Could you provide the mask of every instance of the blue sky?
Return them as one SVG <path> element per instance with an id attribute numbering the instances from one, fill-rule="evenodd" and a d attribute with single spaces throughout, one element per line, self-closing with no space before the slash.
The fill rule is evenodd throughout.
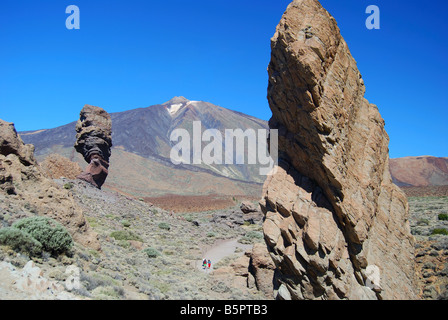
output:
<path id="1" fill-rule="evenodd" d="M 76 120 L 84 103 L 104 107 L 109 112 L 116 112 L 165 102 L 174 96 L 184 96 L 191 100 L 202 100 L 268 120 L 271 114 L 266 98 L 267 80 L 267 68 L 270 58 L 270 39 L 289 1 L 281 0 L 236 1 L 164 0 L 72 0 L 68 1 L 32 0 L 1 0 L 0 7 L 0 118 L 15 123 L 18 131 L 55 127 Z M 448 2 L 440 0 L 428 2 L 396 0 L 321 0 L 322 4 L 336 19 L 363 76 L 367 89 L 366 98 L 379 107 L 391 139 L 390 154 L 392 158 L 423 155 L 448 156 L 447 122 L 448 116 L 447 80 L 448 68 L 447 50 Z M 365 27 L 366 7 L 372 3 L 381 9 L 381 30 L 369 30 Z M 81 13 L 81 30 L 67 30 L 65 8 L 70 4 L 78 5 Z"/>

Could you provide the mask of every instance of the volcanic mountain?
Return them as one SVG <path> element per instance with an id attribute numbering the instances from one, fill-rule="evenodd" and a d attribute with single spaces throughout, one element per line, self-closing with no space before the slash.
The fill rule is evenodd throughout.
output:
<path id="1" fill-rule="evenodd" d="M 402 187 L 416 187 L 439 186 L 448 185 L 448 158 L 444 157 L 439 158 L 431 156 L 421 156 L 417 157 L 408 157 L 392 159 L 390 161 L 390 168 L 391 174 L 395 183 L 396 184 Z"/>
<path id="2" fill-rule="evenodd" d="M 169 194 L 194 195 L 209 194 L 232 195 L 249 195 L 258 196 L 266 176 L 259 175 L 259 166 L 244 164 L 188 164 L 174 165 L 170 159 L 170 152 L 176 143 L 169 140 L 174 129 L 185 129 L 191 133 L 194 121 L 201 121 L 202 132 L 208 129 L 217 129 L 224 138 L 225 129 L 255 129 L 268 129 L 267 122 L 244 114 L 201 101 L 191 101 L 183 97 L 176 97 L 164 103 L 117 113 L 111 113 L 113 146 L 109 174 L 105 187 L 116 189 L 135 196 L 146 197 Z M 35 152 L 37 160 L 42 161 L 49 155 L 56 153 L 64 156 L 84 167 L 86 164 L 80 155 L 76 153 L 73 146 L 75 141 L 75 121 L 57 128 L 23 132 L 19 133 L 25 143 L 33 144 L 36 148 Z M 224 141 L 220 141 L 222 145 L 224 154 Z M 210 142 L 203 142 L 202 146 L 206 145 Z"/>

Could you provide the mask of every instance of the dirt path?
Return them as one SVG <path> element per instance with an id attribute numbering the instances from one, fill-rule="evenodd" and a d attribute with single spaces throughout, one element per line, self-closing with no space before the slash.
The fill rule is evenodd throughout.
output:
<path id="1" fill-rule="evenodd" d="M 235 248 L 239 248 L 243 249 L 242 254 L 248 249 L 252 248 L 252 245 L 246 245 L 238 243 L 238 239 L 230 239 L 228 240 L 220 241 L 215 244 L 210 248 L 203 254 L 203 258 L 197 264 L 197 268 L 203 272 L 212 272 L 214 264 L 218 263 L 222 259 L 226 257 L 235 253 Z M 204 270 L 202 267 L 202 262 L 204 258 L 211 261 L 211 268 L 208 270 Z"/>

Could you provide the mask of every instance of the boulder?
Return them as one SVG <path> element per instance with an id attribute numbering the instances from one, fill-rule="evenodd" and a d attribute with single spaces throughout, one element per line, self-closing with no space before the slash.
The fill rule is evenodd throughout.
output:
<path id="1" fill-rule="evenodd" d="M 259 209 L 257 208 L 252 204 L 248 202 L 242 202 L 240 206 L 241 211 L 246 214 L 259 211 Z"/>
<path id="2" fill-rule="evenodd" d="M 65 288 L 69 291 L 77 290 L 81 289 L 80 274 L 80 268 L 74 265 L 71 265 L 66 268 L 65 273 L 68 277 L 65 281 Z"/>
<path id="3" fill-rule="evenodd" d="M 273 294 L 274 290 L 273 282 L 275 270 L 275 265 L 267 249 L 266 245 L 259 243 L 255 243 L 250 254 L 250 259 L 249 270 L 254 279 L 255 285 L 257 289 L 261 291 L 269 298 L 273 298 Z"/>

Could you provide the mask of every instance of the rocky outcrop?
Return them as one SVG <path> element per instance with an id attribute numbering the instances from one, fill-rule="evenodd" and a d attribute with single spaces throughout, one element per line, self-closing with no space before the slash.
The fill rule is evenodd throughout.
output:
<path id="1" fill-rule="evenodd" d="M 41 168 L 42 168 L 47 176 L 53 179 L 65 178 L 74 180 L 79 175 L 82 173 L 82 170 L 78 163 L 70 161 L 69 159 L 58 154 L 52 154 L 47 156 L 44 161 L 40 163 Z"/>
<path id="2" fill-rule="evenodd" d="M 272 260 L 266 247 L 266 246 L 260 243 L 255 243 L 250 254 L 250 258 L 248 270 L 253 277 L 255 286 L 257 287 L 257 289 L 263 292 L 267 298 L 271 299 L 273 298 L 274 286 L 273 281 L 275 273 L 275 265 Z"/>
<path id="3" fill-rule="evenodd" d="M 240 210 L 232 209 L 227 210 L 223 210 L 213 213 L 212 217 L 211 222 L 227 226 L 231 228 L 237 228 L 245 224 L 257 224 L 261 225 L 263 218 L 263 213 L 259 209 L 253 210 L 254 209 L 252 204 L 240 205 Z M 247 208 L 251 208 L 250 210 Z"/>
<path id="4" fill-rule="evenodd" d="M 230 263 L 230 265 L 225 267 L 219 267 L 213 271 L 213 278 L 222 280 L 227 278 L 234 284 L 231 286 L 243 289 L 247 288 L 257 294 L 262 294 L 263 297 L 267 299 L 273 299 L 273 295 L 274 289 L 273 282 L 275 270 L 275 266 L 264 243 L 255 243 L 252 248 L 249 249 Z"/>
<path id="5" fill-rule="evenodd" d="M 22 140 L 18 135 L 16 131 L 13 123 L 9 123 L 0 119 L 0 153 L 5 156 L 10 154 L 15 155 L 18 159 L 23 165 L 28 166 L 35 164 L 34 151 L 34 146 L 30 144 L 24 144 Z"/>
<path id="6" fill-rule="evenodd" d="M 407 199 L 401 190 L 393 184 L 389 171 L 388 136 L 378 109 L 364 98 L 365 87 L 362 78 L 334 19 L 316 0 L 295 0 L 289 5 L 280 22 L 271 43 L 272 52 L 269 73 L 268 99 L 273 115 L 270 121 L 270 128 L 279 130 L 279 161 L 276 173 L 265 181 L 261 205 L 266 218 L 263 226 L 266 242 L 276 267 L 276 298 L 282 299 L 415 299 L 414 239 L 410 234 Z"/>
<path id="7" fill-rule="evenodd" d="M 259 208 L 258 208 L 251 203 L 247 202 L 242 202 L 240 206 L 240 209 L 243 213 L 248 214 L 259 211 Z"/>
<path id="8" fill-rule="evenodd" d="M 86 104 L 80 113 L 80 118 L 76 125 L 76 136 L 75 149 L 82 154 L 88 165 L 85 170 L 78 178 L 86 181 L 99 188 L 103 185 L 108 175 L 109 159 L 111 154 L 112 140 L 112 124 L 110 115 L 104 109 Z"/>
<path id="9" fill-rule="evenodd" d="M 0 299 L 5 300 L 79 300 L 79 298 L 72 294 L 64 290 L 64 286 L 57 282 L 49 280 L 43 276 L 43 272 L 33 261 L 29 261 L 22 269 L 19 269 L 8 262 L 2 261 L 0 264 Z"/>
<path id="10" fill-rule="evenodd" d="M 25 145 L 17 133 L 13 124 L 0 120 L 0 210 L 3 214 L 1 222 L 5 225 L 10 225 L 15 221 L 26 216 L 39 215 L 47 216 L 58 221 L 68 229 L 74 240 L 86 246 L 96 249 L 100 249 L 98 235 L 91 230 L 81 210 L 77 205 L 69 191 L 59 186 L 45 175 L 42 169 L 35 161 L 33 152 L 34 148 L 32 145 Z"/>

